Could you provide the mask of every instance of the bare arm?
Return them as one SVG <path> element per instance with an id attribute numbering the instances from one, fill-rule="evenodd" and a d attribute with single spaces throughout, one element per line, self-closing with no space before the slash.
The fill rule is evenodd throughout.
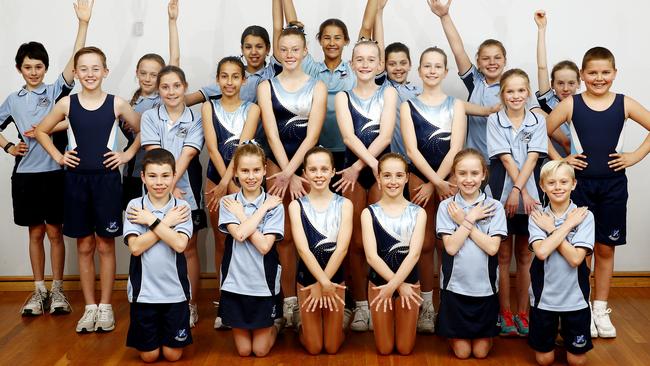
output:
<path id="1" fill-rule="evenodd" d="M 550 90 L 551 86 L 549 80 L 549 74 L 547 62 L 546 41 L 546 32 L 547 18 L 544 10 L 537 10 L 535 13 L 534 18 L 538 28 L 537 37 L 537 61 L 538 83 L 539 93 L 543 94 Z"/>
<path id="2" fill-rule="evenodd" d="M 203 102 L 207 100 L 201 91 L 196 91 L 185 95 L 185 104 L 189 107 L 190 107 Z"/>
<path id="3" fill-rule="evenodd" d="M 400 116 L 401 122 L 400 126 L 407 155 L 418 170 L 433 184 L 439 184 L 442 182 L 443 178 L 439 176 L 437 172 L 431 167 L 422 154 L 417 145 L 417 139 L 413 121 L 411 115 L 410 105 L 405 101 L 401 106 Z"/>
<path id="4" fill-rule="evenodd" d="M 324 271 L 328 278 L 332 278 L 341 265 L 347 253 L 352 234 L 353 210 L 353 206 L 351 201 L 345 198 L 342 207 L 342 212 L 339 230 L 337 237 L 336 248 L 329 260 Z"/>
<path id="5" fill-rule="evenodd" d="M 455 100 L 454 107 L 452 129 L 450 145 L 450 149 L 443 160 L 437 172 L 438 176 L 445 180 L 450 175 L 453 162 L 456 155 L 463 147 L 465 143 L 465 138 L 467 130 L 467 119 L 464 108 L 464 103 L 458 100 Z"/>
<path id="6" fill-rule="evenodd" d="M 62 73 L 66 83 L 71 84 L 74 79 L 74 74 L 73 70 L 74 64 L 74 56 L 76 52 L 85 46 L 86 39 L 89 22 L 92 14 L 92 8 L 95 0 L 77 0 L 77 2 L 73 4 L 78 21 L 78 28 L 73 50 L 72 54 Z"/>
<path id="7" fill-rule="evenodd" d="M 389 0 L 378 0 L 378 7 L 376 17 L 374 22 L 373 33 L 372 37 L 377 43 L 380 50 L 380 54 L 381 68 L 383 72 L 385 69 L 385 41 L 384 37 L 383 14 L 384 8 Z"/>
<path id="8" fill-rule="evenodd" d="M 58 101 L 53 108 L 36 127 L 35 134 L 35 138 L 58 164 L 63 165 L 63 156 L 54 145 L 49 135 L 51 131 L 57 124 L 65 119 L 69 110 L 70 98 L 66 96 Z"/>
<path id="9" fill-rule="evenodd" d="M 463 41 L 454 24 L 449 13 L 449 8 L 452 1 L 448 0 L 446 4 L 442 4 L 441 0 L 427 0 L 432 12 L 439 17 L 446 37 L 449 43 L 457 65 L 459 74 L 465 74 L 470 69 L 472 65 L 471 61 L 464 48 Z"/>
<path id="10" fill-rule="evenodd" d="M 174 175 L 174 179 L 172 185 L 173 187 L 177 187 L 175 186 L 185 173 L 192 159 L 197 155 L 198 155 L 199 151 L 193 147 L 188 146 L 184 146 L 181 151 L 180 157 L 176 160 L 176 174 Z"/>
<path id="11" fill-rule="evenodd" d="M 468 102 L 469 101 L 462 101 L 465 111 L 466 115 L 478 116 L 482 116 L 486 117 L 493 113 L 498 112 L 501 108 L 501 104 L 499 103 L 493 106 L 483 106 Z"/>
<path id="12" fill-rule="evenodd" d="M 393 278 L 394 274 L 390 268 L 379 256 L 377 252 L 377 244 L 372 222 L 372 218 L 368 208 L 365 208 L 361 214 L 361 225 L 363 246 L 367 263 L 371 268 L 387 281 L 391 280 Z"/>
<path id="13" fill-rule="evenodd" d="M 416 219 L 416 223 L 409 243 L 409 251 L 396 272 L 388 282 L 388 285 L 396 288 L 403 283 L 416 265 L 417 265 L 421 252 L 425 234 L 426 218 L 426 214 L 425 210 L 420 208 Z"/>
<path id="14" fill-rule="evenodd" d="M 278 43 L 280 34 L 284 26 L 283 13 L 286 18 L 287 23 L 298 20 L 292 0 L 272 0 L 272 21 L 273 25 L 272 54 L 276 59 L 279 59 L 278 50 L 279 50 Z"/>
<path id="15" fill-rule="evenodd" d="M 226 173 L 227 168 L 223 159 L 218 150 L 218 138 L 217 138 L 213 123 L 212 110 L 211 102 L 208 101 L 203 103 L 201 110 L 205 144 L 207 148 L 210 160 L 218 171 L 219 175 L 223 177 Z"/>
<path id="16" fill-rule="evenodd" d="M 136 133 L 140 132 L 140 124 L 141 114 L 133 110 L 132 106 L 122 98 L 115 96 L 114 101 L 114 111 L 116 116 L 120 119 L 126 122 L 132 130 Z"/>
<path id="17" fill-rule="evenodd" d="M 168 6 L 168 14 L 169 22 L 168 20 L 169 36 L 169 50 L 170 54 L 169 65 L 180 66 L 180 51 L 178 29 L 177 25 L 178 11 L 178 0 L 170 0 Z"/>
<path id="18" fill-rule="evenodd" d="M 281 141 L 271 101 L 270 82 L 265 79 L 258 87 L 257 93 L 258 95 L 258 103 L 261 110 L 261 117 L 268 144 L 276 160 L 281 168 L 288 165 L 289 161 Z"/>
<path id="19" fill-rule="evenodd" d="M 378 0 L 368 0 L 364 11 L 360 30 L 359 31 L 358 39 L 364 38 L 369 39 L 372 37 L 373 28 L 378 8 Z"/>

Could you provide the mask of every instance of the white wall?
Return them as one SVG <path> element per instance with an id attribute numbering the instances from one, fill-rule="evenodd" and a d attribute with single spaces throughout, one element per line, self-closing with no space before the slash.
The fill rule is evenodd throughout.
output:
<path id="1" fill-rule="evenodd" d="M 508 66 L 523 68 L 529 72 L 535 89 L 536 79 L 535 49 L 536 29 L 532 16 L 537 7 L 544 6 L 549 17 L 547 38 L 549 45 L 549 65 L 567 57 L 579 63 L 584 52 L 595 44 L 610 48 L 616 56 L 619 71 L 614 90 L 631 96 L 650 108 L 650 93 L 644 89 L 647 77 L 645 65 L 650 54 L 650 45 L 645 38 L 650 32 L 647 16 L 650 6 L 647 2 L 621 2 L 614 6 L 605 0 L 550 0 L 539 2 L 508 0 L 477 1 L 457 0 L 452 7 L 452 14 L 470 55 L 474 54 L 479 43 L 487 37 L 501 40 L 508 49 Z M 168 57 L 166 0 L 98 0 L 94 8 L 87 44 L 100 46 L 108 56 L 109 76 L 104 85 L 105 90 L 128 99 L 137 86 L 134 71 L 136 61 L 143 53 L 156 52 Z M 181 0 L 179 24 L 181 47 L 181 66 L 187 71 L 191 91 L 212 82 L 217 60 L 223 56 L 239 54 L 239 34 L 249 24 L 259 24 L 271 31 L 270 0 L 263 0 Z M 37 40 L 44 43 L 50 54 L 51 62 L 46 81 L 52 83 L 69 58 L 77 25 L 70 1 L 35 0 L 25 1 L 0 0 L 0 24 L 4 25 L 0 37 L 0 99 L 22 86 L 24 81 L 15 70 L 13 60 L 17 47 L 23 42 Z M 630 197 L 628 205 L 628 245 L 617 250 L 615 270 L 620 271 L 650 271 L 650 227 L 646 226 L 650 215 L 650 192 L 644 188 L 650 167 L 650 157 L 628 171 Z M 411 47 L 413 60 L 416 65 L 420 53 L 427 46 L 436 45 L 450 51 L 438 20 L 429 10 L 424 0 L 391 0 L 385 12 L 386 42 L 402 41 Z M 27 230 L 13 225 L 10 189 L 10 176 L 13 165 L 13 158 L 0 151 L 0 276 L 32 275 L 28 259 Z M 306 24 L 310 50 L 317 59 L 322 59 L 322 54 L 314 38 L 321 21 L 329 17 L 339 17 L 348 25 L 352 38 L 356 38 L 365 1 L 359 0 L 295 0 L 300 20 Z M 213 240 L 211 231 L 203 231 L 200 239 L 202 270 L 213 272 Z M 450 71 L 444 85 L 448 93 L 464 98 L 468 95 L 456 74 L 458 70 L 450 58 Z M 626 129 L 625 151 L 636 149 L 646 135 L 645 130 L 631 122 Z M 67 238 L 66 274 L 77 274 L 75 241 Z M 119 237 L 117 243 L 117 273 L 128 273 L 128 253 Z M 133 24 L 141 20 L 144 25 L 144 36 L 133 37 Z M 15 132 L 10 128 L 3 134 L 15 140 Z M 419 82 L 415 70 L 411 74 L 412 82 Z M 348 46 L 344 57 L 348 58 L 352 49 Z"/>

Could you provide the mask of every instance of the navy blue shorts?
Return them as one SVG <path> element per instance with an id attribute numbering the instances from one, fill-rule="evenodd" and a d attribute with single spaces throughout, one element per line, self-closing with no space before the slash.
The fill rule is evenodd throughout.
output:
<path id="1" fill-rule="evenodd" d="M 566 351 L 575 354 L 583 354 L 593 348 L 590 332 L 590 327 L 591 313 L 589 307 L 580 310 L 564 312 L 559 312 L 549 311 L 531 307 L 530 310 L 528 343 L 535 351 L 544 353 L 553 351 L 555 348 L 555 341 L 558 331 L 559 320 L 561 320 L 561 333 Z"/>
<path id="2" fill-rule="evenodd" d="M 141 177 L 135 177 L 123 176 L 122 187 L 122 209 L 126 210 L 128 203 L 133 199 L 138 198 L 143 196 L 143 183 Z"/>
<path id="3" fill-rule="evenodd" d="M 122 235 L 122 209 L 121 205 L 122 191 L 121 177 L 119 171 L 102 171 L 84 172 L 68 170 L 65 174 L 64 203 L 64 216 L 63 235 L 74 238 L 81 238 L 95 233 L 100 237 L 114 238 Z"/>
<path id="4" fill-rule="evenodd" d="M 467 296 L 459 294 L 446 290 L 441 290 L 439 312 L 436 318 L 436 324 L 435 328 L 438 335 L 448 338 L 463 339 L 470 339 L 489 338 L 497 336 L 500 332 L 500 328 L 498 324 L 499 304 L 498 294 L 482 297 Z"/>
<path id="5" fill-rule="evenodd" d="M 57 170 L 57 171 L 34 173 L 14 173 L 11 178 L 12 186 L 11 184 L 13 206 L 14 224 L 21 226 L 32 226 L 44 224 L 62 225 L 64 217 L 64 200 L 63 196 L 64 186 L 64 170 Z"/>
<path id="6" fill-rule="evenodd" d="M 223 324 L 235 328 L 252 330 L 257 329 L 268 328 L 274 324 L 274 320 L 283 316 L 282 309 L 282 300 L 280 295 L 270 296 L 253 296 L 238 294 L 221 290 L 221 295 L 219 309 L 219 316 L 222 318 Z"/>
<path id="7" fill-rule="evenodd" d="M 578 178 L 576 188 L 572 193 L 571 197 L 574 203 L 579 207 L 586 206 L 593 213 L 595 222 L 595 242 L 605 244 L 611 246 L 626 245 L 626 216 L 628 195 L 627 184 L 627 178 L 624 174 L 611 178 Z"/>
<path id="8" fill-rule="evenodd" d="M 528 225 L 529 219 L 528 215 L 524 214 L 516 214 L 511 218 L 506 218 L 508 235 L 525 236 L 529 236 Z"/>
<path id="9" fill-rule="evenodd" d="M 154 304 L 142 303 L 130 303 L 130 322 L 127 337 L 126 346 L 134 348 L 142 352 L 152 351 L 164 346 L 175 348 L 185 347 L 193 342 L 189 323 L 190 315 L 188 301 L 177 303 Z"/>
<path id="10" fill-rule="evenodd" d="M 188 176 L 190 184 L 198 209 L 192 211 L 193 232 L 198 234 L 198 231 L 207 227 L 207 216 L 203 208 L 203 199 L 204 197 L 202 187 L 202 167 L 199 160 L 199 155 L 192 159 L 187 169 Z"/>

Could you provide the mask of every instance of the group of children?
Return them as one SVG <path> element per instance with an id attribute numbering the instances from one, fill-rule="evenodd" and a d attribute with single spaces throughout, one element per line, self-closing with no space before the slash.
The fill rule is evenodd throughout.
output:
<path id="1" fill-rule="evenodd" d="M 242 57 L 224 57 L 217 65 L 216 83 L 191 94 L 180 61 L 177 26 L 178 0 L 168 3 L 170 64 L 157 54 L 146 54 L 135 65 L 139 86 L 130 103 L 101 89 L 108 72 L 105 53 L 95 47 L 84 47 L 93 1 L 78 0 L 74 6 L 80 24 L 72 58 L 55 84 L 43 84 L 49 58 L 41 43 L 23 43 L 16 56 L 16 67 L 27 83 L 0 106 L 0 127 L 16 124 L 20 140 L 16 145 L 0 134 L 0 146 L 17 159 L 11 183 L 15 224 L 29 227 L 30 255 L 36 288 L 21 309 L 23 316 L 73 311 L 62 289 L 64 250 L 62 234 L 76 239 L 85 310 L 77 325 L 77 332 L 110 331 L 116 326 L 110 302 L 115 272 L 115 238 L 121 236 L 131 252 L 128 287 L 131 319 L 126 345 L 136 348 L 145 362 L 179 359 L 196 323 L 200 268 L 197 253 L 197 231 L 207 227 L 208 217 L 214 232 L 219 283 L 215 328 L 231 328 L 238 354 L 266 356 L 282 327 L 295 327 L 306 350 L 312 354 L 338 352 L 348 326 L 355 331 L 373 330 L 378 353 L 412 353 L 417 330 L 445 336 L 457 358 L 487 357 L 495 335 L 526 335 L 540 365 L 552 364 L 558 327 L 571 364 L 584 364 L 593 337 L 616 337 L 607 306 L 615 246 L 625 244 L 627 185 L 624 169 L 640 161 L 650 150 L 650 137 L 633 153 L 622 153 L 622 129 L 628 117 L 650 130 L 650 113 L 633 99 L 609 91 L 616 74 L 614 55 L 600 46 L 586 52 L 580 70 L 571 60 L 558 63 L 549 74 L 546 59 L 546 13 L 536 12 L 539 91 L 533 96 L 528 75 L 521 69 L 506 70 L 506 51 L 501 42 L 490 39 L 480 44 L 474 65 L 449 14 L 450 1 L 426 0 L 432 12 L 439 18 L 469 96 L 467 103 L 444 93 L 441 85 L 447 74 L 447 54 L 438 46 L 423 50 L 417 71 L 423 87 L 412 86 L 407 79 L 412 64 L 408 47 L 400 42 L 383 47 L 383 13 L 386 1 L 368 0 L 350 62 L 342 60 L 343 49 L 351 40 L 346 26 L 339 18 L 323 21 L 317 36 L 325 61 L 315 61 L 307 51 L 306 37 L 291 0 L 272 0 L 273 37 L 262 27 L 249 25 L 241 36 Z M 54 281 L 50 292 L 44 285 L 44 234 L 48 234 Z M 440 303 L 436 318 L 433 304 L 434 252 L 439 253 Z M 516 261 L 515 308 L 510 303 L 510 269 L 513 247 Z M 94 250 L 99 252 L 101 298 L 95 301 Z M 204 193 L 199 155 L 205 144 L 209 156 Z M 590 257 L 594 253 L 595 289 L 590 311 Z M 123 152 L 117 146 L 120 129 L 129 141 Z M 68 96 L 76 78 L 82 91 Z M 199 114 L 189 106 L 203 102 Z M 582 80 L 586 91 L 576 95 Z"/>

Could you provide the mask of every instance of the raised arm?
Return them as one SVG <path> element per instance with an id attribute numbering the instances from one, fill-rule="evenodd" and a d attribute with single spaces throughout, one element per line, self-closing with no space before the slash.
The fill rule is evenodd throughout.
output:
<path id="1" fill-rule="evenodd" d="M 279 48 L 278 44 L 280 35 L 285 23 L 284 22 L 285 17 L 288 24 L 291 21 L 297 21 L 297 17 L 294 5 L 292 0 L 272 0 L 272 21 L 273 25 L 272 36 L 272 54 L 277 61 L 279 58 L 278 52 Z"/>
<path id="2" fill-rule="evenodd" d="M 378 6 L 377 13 L 375 18 L 372 37 L 377 43 L 379 47 L 380 51 L 381 69 L 385 71 L 385 42 L 384 35 L 383 16 L 383 12 L 388 0 L 378 0 Z"/>
<path id="3" fill-rule="evenodd" d="M 177 25 L 178 11 L 178 0 L 170 0 L 168 6 L 168 17 L 169 39 L 169 50 L 170 56 L 168 64 L 175 66 L 180 66 L 180 51 L 178 29 Z"/>
<path id="4" fill-rule="evenodd" d="M 534 19 L 538 29 L 537 36 L 537 63 L 538 85 L 539 94 L 542 95 L 551 89 L 551 86 L 549 80 L 549 74 L 547 62 L 546 41 L 546 32 L 547 18 L 544 10 L 537 10 L 534 15 Z"/>
<path id="5" fill-rule="evenodd" d="M 364 11 L 360 29 L 359 32 L 358 39 L 364 38 L 369 40 L 372 36 L 373 29 L 378 9 L 378 0 L 368 0 Z"/>
<path id="6" fill-rule="evenodd" d="M 426 0 L 432 12 L 439 17 L 446 37 L 449 43 L 457 65 L 459 74 L 464 74 L 471 68 L 472 64 L 470 59 L 465 50 L 462 39 L 453 22 L 449 13 L 449 10 L 452 0 L 448 0 L 446 4 L 443 4 L 441 0 Z"/>
<path id="7" fill-rule="evenodd" d="M 74 68 L 74 56 L 76 52 L 85 46 L 86 39 L 89 22 L 91 18 L 94 0 L 77 0 L 77 2 L 73 4 L 78 21 L 78 28 L 74 46 L 72 54 L 62 73 L 66 83 L 71 84 L 74 79 L 73 66 Z"/>

